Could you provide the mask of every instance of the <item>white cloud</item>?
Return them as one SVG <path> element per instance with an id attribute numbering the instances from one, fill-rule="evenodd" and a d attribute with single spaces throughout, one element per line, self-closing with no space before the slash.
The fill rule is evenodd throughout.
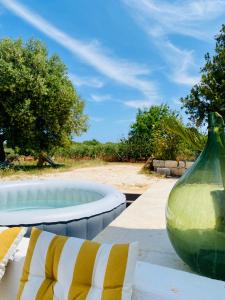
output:
<path id="1" fill-rule="evenodd" d="M 178 33 L 200 39 L 209 40 L 209 33 L 213 35 L 216 29 L 214 24 L 208 23 L 220 17 L 223 17 L 225 10 L 225 0 L 177 0 L 173 1 L 157 0 L 123 0 L 124 3 L 132 9 L 134 14 L 141 22 L 154 24 L 152 31 L 156 34 L 165 34 Z"/>
<path id="2" fill-rule="evenodd" d="M 69 76 L 74 85 L 78 87 L 85 86 L 87 86 L 99 89 L 103 87 L 104 86 L 104 82 L 98 78 L 96 77 L 83 77 L 70 73 Z"/>
<path id="3" fill-rule="evenodd" d="M 128 100 L 130 101 L 125 101 L 124 104 L 129 107 L 137 109 L 139 108 L 143 109 L 141 108 L 147 108 L 151 106 L 152 104 L 152 102 L 145 100 Z"/>
<path id="4" fill-rule="evenodd" d="M 218 30 L 216 20 L 225 14 L 225 0 L 182 0 L 175 0 L 171 1 L 159 0 L 122 0 L 130 9 L 135 19 L 147 33 L 151 39 L 151 42 L 158 48 L 159 52 L 169 67 L 169 78 L 176 83 L 181 84 L 190 85 L 190 86 L 198 82 L 199 78 L 197 71 L 199 70 L 199 66 L 195 61 L 193 51 L 180 48 L 171 42 L 170 35 L 174 34 L 178 34 L 191 37 L 199 40 L 210 41 Z"/>
<path id="5" fill-rule="evenodd" d="M 107 101 L 112 99 L 111 95 L 105 94 L 107 95 L 100 95 L 92 94 L 91 97 L 94 102 L 102 102 Z"/>
<path id="6" fill-rule="evenodd" d="M 158 39 L 155 43 L 164 59 L 168 63 L 170 71 L 167 75 L 170 79 L 172 81 L 179 84 L 189 85 L 191 86 L 195 84 L 200 81 L 200 76 L 196 75 L 196 70 L 198 70 L 198 67 L 195 62 L 193 55 L 193 51 L 189 50 L 184 50 L 177 47 L 173 44 L 167 39 L 162 37 L 162 38 Z"/>
<path id="7" fill-rule="evenodd" d="M 144 66 L 115 57 L 103 49 L 98 42 L 94 41 L 88 43 L 72 37 L 65 33 L 37 14 L 18 2 L 13 0 L 0 0 L 3 6 L 46 35 L 60 44 L 75 55 L 104 75 L 120 83 L 136 89 L 140 91 L 145 95 L 152 98 L 156 98 L 158 94 L 154 83 L 146 79 L 143 79 L 143 75 L 148 74 L 148 69 Z"/>

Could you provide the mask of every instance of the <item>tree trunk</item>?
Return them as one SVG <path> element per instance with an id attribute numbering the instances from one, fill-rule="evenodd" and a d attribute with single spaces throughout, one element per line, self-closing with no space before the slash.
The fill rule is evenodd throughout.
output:
<path id="1" fill-rule="evenodd" d="M 5 161 L 6 157 L 4 147 L 4 140 L 6 140 L 2 137 L 0 137 L 0 163 L 6 162 Z"/>
<path id="2" fill-rule="evenodd" d="M 49 163 L 52 167 L 56 167 L 57 165 L 51 158 L 46 155 L 45 156 L 42 152 L 41 154 L 39 154 L 37 165 L 38 167 L 42 167 L 45 162 Z"/>
<path id="3" fill-rule="evenodd" d="M 150 157 L 146 162 L 142 168 L 143 170 L 147 170 L 152 171 L 154 170 L 153 163 L 154 158 L 152 157 Z"/>
<path id="4" fill-rule="evenodd" d="M 43 154 L 39 154 L 38 159 L 37 165 L 38 167 L 42 167 L 45 161 L 44 158 Z"/>

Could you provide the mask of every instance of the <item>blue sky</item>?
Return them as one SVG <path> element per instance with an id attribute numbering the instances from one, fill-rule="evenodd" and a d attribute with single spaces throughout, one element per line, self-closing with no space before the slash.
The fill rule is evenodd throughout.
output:
<path id="1" fill-rule="evenodd" d="M 58 53 L 68 68 L 70 77 L 79 93 L 86 103 L 85 111 L 90 119 L 88 132 L 77 140 L 82 140 L 95 138 L 101 141 L 117 141 L 122 137 L 127 135 L 130 125 L 134 120 L 138 108 L 148 107 L 153 104 L 167 103 L 174 109 L 180 110 L 179 98 L 186 95 L 190 90 L 191 86 L 199 80 L 199 70 L 204 62 L 204 53 L 214 51 L 214 37 L 225 21 L 225 0 L 100 0 L 48 0 L 44 1 L 32 0 L 15 1 L 11 0 L 0 0 L 0 38 L 9 37 L 15 38 L 22 37 L 25 41 L 32 36 L 41 40 L 48 46 L 49 54 Z"/>

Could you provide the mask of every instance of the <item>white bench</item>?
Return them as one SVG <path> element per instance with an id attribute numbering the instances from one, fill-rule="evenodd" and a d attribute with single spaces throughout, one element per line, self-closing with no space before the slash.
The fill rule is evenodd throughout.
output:
<path id="1" fill-rule="evenodd" d="M 143 262 L 138 261 L 136 268 L 135 274 L 134 291 L 132 300 L 209 300 L 225 300 L 225 282 L 211 279 L 185 272 Z M 24 238 L 20 244 L 14 261 L 9 264 L 5 275 L 0 283 L 0 300 L 15 300 L 19 282 L 20 275 L 22 270 L 24 260 L 29 240 L 28 238 Z"/>

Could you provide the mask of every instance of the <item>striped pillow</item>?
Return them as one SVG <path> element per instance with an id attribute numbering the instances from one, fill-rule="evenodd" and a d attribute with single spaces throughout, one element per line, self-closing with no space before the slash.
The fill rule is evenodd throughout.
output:
<path id="1" fill-rule="evenodd" d="M 13 258 L 15 254 L 17 246 L 25 234 L 26 232 L 26 228 L 22 227 L 12 227 L 14 228 L 1 227 L 0 230 L 0 281 L 5 273 L 5 269 L 7 265 L 9 260 Z"/>
<path id="2" fill-rule="evenodd" d="M 133 277 L 136 261 L 138 247 L 138 243 L 124 244 L 100 244 L 96 242 L 84 240 L 77 238 L 60 236 L 33 228 L 21 278 L 17 296 L 17 300 L 49 300 L 53 299 L 62 300 L 73 300 L 71 299 L 88 300 L 126 300 L 131 299 Z"/>

